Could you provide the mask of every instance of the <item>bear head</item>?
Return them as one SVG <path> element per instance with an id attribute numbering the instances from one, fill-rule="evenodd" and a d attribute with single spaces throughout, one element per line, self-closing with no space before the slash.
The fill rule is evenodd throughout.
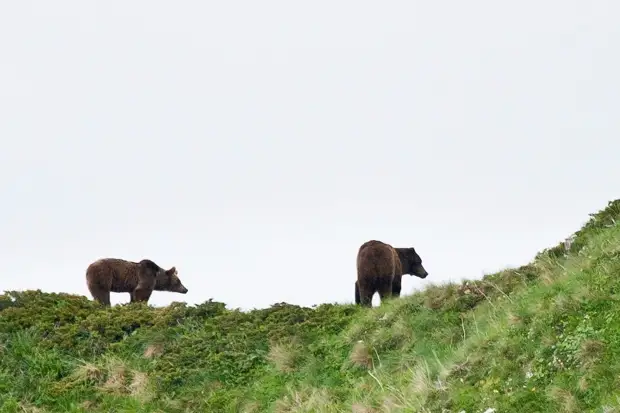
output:
<path id="1" fill-rule="evenodd" d="M 161 291 L 166 291 L 180 293 L 185 294 L 189 291 L 182 283 L 178 276 L 177 268 L 173 267 L 168 270 L 166 270 L 161 274 L 157 277 L 155 289 Z"/>
<path id="2" fill-rule="evenodd" d="M 396 248 L 399 257 L 402 265 L 402 274 L 409 274 L 423 279 L 427 277 L 428 273 L 423 266 L 421 258 L 417 253 L 413 247 L 408 248 Z"/>

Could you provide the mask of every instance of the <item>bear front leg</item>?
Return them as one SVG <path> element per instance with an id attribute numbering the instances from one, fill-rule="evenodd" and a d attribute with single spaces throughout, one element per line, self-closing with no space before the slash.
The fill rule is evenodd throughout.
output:
<path id="1" fill-rule="evenodd" d="M 360 295 L 358 282 L 356 280 L 355 285 L 355 304 L 359 305 L 360 303 Z"/>
<path id="2" fill-rule="evenodd" d="M 129 293 L 130 295 L 130 303 L 132 303 L 136 301 L 135 295 L 135 291 L 133 291 Z"/>
<path id="3" fill-rule="evenodd" d="M 151 288 L 146 288 L 138 286 L 133 292 L 133 302 L 148 302 L 152 293 L 153 289 Z"/>
<path id="4" fill-rule="evenodd" d="M 395 277 L 392 282 L 392 298 L 396 298 L 400 297 L 401 289 L 401 277 L 395 276 Z"/>

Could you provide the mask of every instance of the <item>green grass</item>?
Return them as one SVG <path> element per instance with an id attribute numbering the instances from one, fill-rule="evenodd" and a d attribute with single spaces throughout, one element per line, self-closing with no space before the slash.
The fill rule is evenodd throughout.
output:
<path id="1" fill-rule="evenodd" d="M 39 291 L 8 292 L 0 296 L 0 412 L 358 412 L 482 412 L 493 407 L 498 412 L 620 412 L 620 277 L 620 200 L 615 200 L 591 219 L 577 234 L 568 252 L 562 244 L 538 254 L 531 264 L 485 276 L 482 280 L 432 286 L 373 309 L 326 304 L 311 309 L 285 304 L 247 312 L 226 309 L 224 304 L 211 301 L 193 307 L 177 303 L 165 308 L 154 308 L 138 303 L 104 309 L 82 296 L 43 293 Z"/>

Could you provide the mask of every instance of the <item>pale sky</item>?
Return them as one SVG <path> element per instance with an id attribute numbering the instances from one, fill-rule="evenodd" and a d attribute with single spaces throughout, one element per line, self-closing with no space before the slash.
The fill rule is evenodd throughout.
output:
<path id="1" fill-rule="evenodd" d="M 281 301 L 302 305 L 353 301 L 357 249 L 365 240 L 378 239 L 398 247 L 416 247 L 430 276 L 425 280 L 404 276 L 403 295 L 429 284 L 479 278 L 485 273 L 528 263 L 536 253 L 578 230 L 588 217 L 620 194 L 620 30 L 618 1 L 364 1 L 262 2 L 146 1 L 4 1 L 0 7 L 0 257 L 3 264 L 0 291 L 31 289 L 88 295 L 84 269 L 97 258 L 152 259 L 164 268 L 176 266 L 189 294 L 154 292 L 150 302 L 158 306 L 181 300 L 193 305 L 212 298 L 236 309 L 262 308 Z M 112 303 L 129 302 L 129 294 L 112 294 Z"/>

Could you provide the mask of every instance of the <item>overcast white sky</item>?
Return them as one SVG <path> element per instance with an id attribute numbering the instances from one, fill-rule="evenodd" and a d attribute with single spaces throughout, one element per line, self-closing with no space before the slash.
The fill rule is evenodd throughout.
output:
<path id="1" fill-rule="evenodd" d="M 539 250 L 553 245 L 576 230 L 595 212 L 619 195 L 620 175 L 620 57 L 619 2 L 610 1 L 390 1 L 237 2 L 89 1 L 22 1 L 3 2 L 0 6 L 0 254 L 3 267 L 0 290 L 33 289 L 89 295 L 84 276 L 87 265 L 100 257 L 151 258 L 165 268 L 176 266 L 189 294 L 155 292 L 150 303 L 163 306 L 173 301 L 203 302 L 211 298 L 245 310 L 284 301 L 302 305 L 352 301 L 357 248 L 365 241 L 377 238 L 398 247 L 415 246 L 430 274 L 426 280 L 404 276 L 403 294 L 430 283 L 481 277 L 483 273 L 527 263 Z M 128 294 L 112 294 L 112 303 L 128 302 Z"/>

